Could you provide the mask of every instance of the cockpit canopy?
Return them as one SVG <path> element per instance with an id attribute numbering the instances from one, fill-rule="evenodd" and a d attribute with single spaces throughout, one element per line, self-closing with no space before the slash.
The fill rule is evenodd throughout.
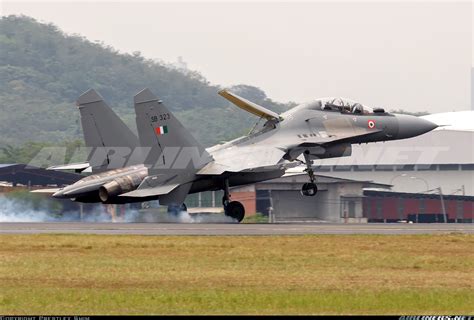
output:
<path id="1" fill-rule="evenodd" d="M 337 111 L 343 113 L 363 114 L 367 114 L 374 113 L 374 110 L 371 108 L 349 99 L 341 98 L 323 98 L 308 104 L 307 108 L 316 110 L 331 111 Z"/>

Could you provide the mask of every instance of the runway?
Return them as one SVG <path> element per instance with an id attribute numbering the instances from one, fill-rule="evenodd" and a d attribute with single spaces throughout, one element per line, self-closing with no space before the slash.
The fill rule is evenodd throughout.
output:
<path id="1" fill-rule="evenodd" d="M 54 222 L 52 223 L 0 223 L 0 234 L 66 234 L 70 233 L 79 234 L 135 235 L 229 235 L 234 236 L 257 235 L 300 235 L 323 234 L 383 234 L 387 235 L 404 234 L 435 234 L 458 233 L 474 234 L 474 224 L 356 224 L 329 224 L 325 223 L 271 224 L 205 224 L 191 223 L 187 224 L 155 223 L 92 223 L 70 222 Z"/>

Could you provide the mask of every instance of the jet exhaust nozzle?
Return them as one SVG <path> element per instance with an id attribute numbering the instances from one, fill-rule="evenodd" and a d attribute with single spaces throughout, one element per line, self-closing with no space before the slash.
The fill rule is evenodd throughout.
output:
<path id="1" fill-rule="evenodd" d="M 105 203 L 115 196 L 118 196 L 124 193 L 132 191 L 138 188 L 138 187 L 148 174 L 146 170 L 142 171 L 135 174 L 132 174 L 120 177 L 106 183 L 99 188 L 99 197 L 101 201 Z"/>

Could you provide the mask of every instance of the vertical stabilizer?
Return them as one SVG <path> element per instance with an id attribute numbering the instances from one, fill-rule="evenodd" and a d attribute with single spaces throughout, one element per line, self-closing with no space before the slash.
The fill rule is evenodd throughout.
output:
<path id="1" fill-rule="evenodd" d="M 138 93 L 134 98 L 137 128 L 141 147 L 150 147 L 151 151 L 147 160 L 147 164 L 159 167 L 170 168 L 173 161 L 178 164 L 178 158 L 184 161 L 188 158 L 200 158 L 201 165 L 195 161 L 195 169 L 200 169 L 205 163 L 209 162 L 211 158 L 205 149 L 191 134 L 156 96 L 147 88 Z M 188 163 L 184 167 L 189 168 Z"/>
<path id="2" fill-rule="evenodd" d="M 81 121 L 84 137 L 86 147 L 92 148 L 95 150 L 90 157 L 89 162 L 95 171 L 101 171 L 100 167 L 111 169 L 118 167 L 122 167 L 126 162 L 124 158 L 140 145 L 137 137 L 109 107 L 95 90 L 91 89 L 81 95 L 77 101 L 81 116 Z M 132 165 L 135 163 L 126 163 Z"/>

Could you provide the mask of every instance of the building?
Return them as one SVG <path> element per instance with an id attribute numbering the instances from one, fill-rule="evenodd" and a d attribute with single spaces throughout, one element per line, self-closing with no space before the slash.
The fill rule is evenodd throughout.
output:
<path id="1" fill-rule="evenodd" d="M 360 181 L 317 175 L 318 191 L 315 197 L 304 197 L 300 192 L 302 185 L 309 181 L 306 173 L 296 173 L 246 186 L 231 188 L 231 200 L 241 201 L 245 208 L 247 217 L 256 213 L 267 214 L 272 222 L 295 222 L 314 221 L 337 222 L 368 222 L 363 213 L 363 188 L 389 188 L 389 185 L 374 183 L 370 181 Z M 188 207 L 193 207 L 195 213 L 200 206 L 202 212 L 211 212 L 210 207 L 221 207 L 222 192 L 218 191 L 189 195 L 186 201 Z"/>
<path id="2" fill-rule="evenodd" d="M 0 164 L 0 181 L 10 183 L 13 187 L 20 186 L 31 188 L 43 188 L 49 186 L 54 186 L 58 187 L 76 182 L 81 177 L 77 174 L 58 171 L 47 170 L 33 166 L 22 164 Z"/>
<path id="3" fill-rule="evenodd" d="M 449 195 L 435 194 L 423 194 L 375 190 L 365 189 L 364 194 L 363 205 L 364 217 L 366 217 L 368 222 L 396 222 L 400 221 L 433 223 L 434 222 L 441 223 L 446 222 L 455 223 L 472 223 L 474 219 L 474 197 L 470 196 Z"/>
<path id="4" fill-rule="evenodd" d="M 337 222 L 367 222 L 363 212 L 363 192 L 364 188 L 389 188 L 389 185 L 374 183 L 367 180 L 361 181 L 337 178 L 319 175 L 316 177 L 318 188 L 318 193 L 313 197 L 308 197 L 301 195 L 300 191 L 303 184 L 309 181 L 307 174 L 296 174 L 294 175 L 289 175 L 276 179 L 266 181 L 255 184 L 254 188 L 256 196 L 256 207 L 257 211 L 272 216 L 273 222 L 293 222 L 314 221 Z"/>
<path id="5" fill-rule="evenodd" d="M 471 68 L 471 110 L 474 111 L 474 68 Z"/>

